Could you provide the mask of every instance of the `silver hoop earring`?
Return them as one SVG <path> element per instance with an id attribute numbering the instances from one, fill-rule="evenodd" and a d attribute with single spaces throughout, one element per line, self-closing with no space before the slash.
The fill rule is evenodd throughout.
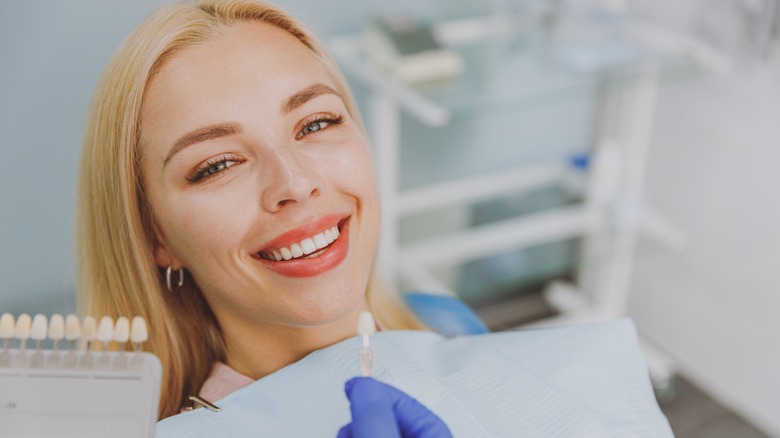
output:
<path id="1" fill-rule="evenodd" d="M 166 270 L 166 281 L 167 287 L 170 292 L 174 292 L 174 288 L 172 285 L 172 267 L 169 265 Z M 178 268 L 178 280 L 176 288 L 183 286 L 184 281 L 184 277 L 183 268 Z"/>

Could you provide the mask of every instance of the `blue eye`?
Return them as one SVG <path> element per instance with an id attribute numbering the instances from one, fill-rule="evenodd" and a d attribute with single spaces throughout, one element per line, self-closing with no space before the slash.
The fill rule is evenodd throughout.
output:
<path id="1" fill-rule="evenodd" d="M 223 172 L 242 161 L 239 157 L 229 156 L 222 156 L 214 160 L 209 160 L 195 170 L 191 175 L 186 178 L 190 183 L 195 183 L 201 180 Z"/>
<path id="2" fill-rule="evenodd" d="M 328 116 L 319 118 L 306 124 L 298 133 L 295 138 L 300 139 L 307 135 L 313 134 L 326 129 L 331 125 L 338 125 L 344 122 L 344 118 L 341 116 L 334 117 L 332 116 Z"/>
<path id="3" fill-rule="evenodd" d="M 224 161 L 217 163 L 208 167 L 205 171 L 205 174 L 207 174 L 211 175 L 222 171 L 226 169 L 234 163 L 235 162 L 227 161 Z"/>
<path id="4" fill-rule="evenodd" d="M 320 130 L 323 129 L 323 123 L 327 123 L 325 122 L 320 121 L 316 122 L 313 122 L 305 126 L 302 130 L 300 134 L 302 135 L 306 135 Z"/>

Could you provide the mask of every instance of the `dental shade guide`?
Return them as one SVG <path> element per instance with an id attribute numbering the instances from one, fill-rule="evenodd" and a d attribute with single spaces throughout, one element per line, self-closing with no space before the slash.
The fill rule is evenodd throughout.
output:
<path id="1" fill-rule="evenodd" d="M 19 339 L 19 351 L 12 363 L 18 366 L 27 364 L 28 357 L 26 352 L 27 340 L 29 339 L 32 322 L 32 320 L 29 314 L 23 313 L 16 319 L 16 323 L 14 329 L 14 338 Z"/>
<path id="2" fill-rule="evenodd" d="M 92 342 L 96 339 L 97 325 L 93 316 L 85 316 L 82 320 L 80 341 L 84 348 L 86 353 L 82 355 L 79 364 L 80 368 L 92 369 L 94 362 L 94 358 L 91 352 L 92 348 Z"/>
<path id="3" fill-rule="evenodd" d="M 130 328 L 129 321 L 127 317 L 122 316 L 122 317 L 117 318 L 113 332 L 113 341 L 117 343 L 119 347 L 119 354 L 115 356 L 112 366 L 113 369 L 124 369 L 127 365 L 127 358 L 125 352 L 125 348 L 130 336 Z"/>
<path id="4" fill-rule="evenodd" d="M 365 311 L 360 314 L 357 327 L 357 334 L 362 337 L 362 346 L 359 357 L 361 373 L 364 377 L 369 377 L 372 375 L 373 365 L 373 353 L 370 347 L 370 337 L 376 330 L 375 322 L 371 313 L 367 311 Z"/>
<path id="5" fill-rule="evenodd" d="M 44 364 L 44 358 L 42 352 L 41 354 L 42 341 L 47 338 L 48 324 L 48 320 L 44 314 L 36 314 L 32 321 L 30 332 L 30 338 L 34 340 L 36 345 L 35 350 L 30 360 L 30 366 L 34 368 L 42 368 Z"/>
<path id="6" fill-rule="evenodd" d="M 48 337 L 53 342 L 51 354 L 48 357 L 46 366 L 50 368 L 55 368 L 61 365 L 60 343 L 65 335 L 65 322 L 63 316 L 59 314 L 53 314 L 49 320 Z"/>
<path id="7" fill-rule="evenodd" d="M 15 319 L 13 315 L 9 313 L 3 313 L 0 317 L 0 337 L 3 341 L 3 349 L 0 353 L 0 367 L 10 367 L 11 361 L 11 353 L 9 352 L 10 342 L 14 336 Z"/>
<path id="8" fill-rule="evenodd" d="M 64 429 L 73 436 L 88 437 L 106 436 L 105 431 L 110 430 L 113 437 L 153 436 L 156 422 L 162 372 L 159 360 L 153 354 L 142 352 L 141 344 L 149 338 L 144 318 L 133 317 L 133 328 L 128 317 L 118 317 L 115 323 L 111 317 L 103 317 L 98 327 L 93 317 L 85 317 L 82 322 L 74 315 L 63 316 L 56 313 L 49 318 L 42 314 L 36 314 L 34 318 L 25 313 L 16 318 L 10 312 L 0 315 L 0 389 L 3 397 L 0 401 L 0 436 L 61 436 Z M 97 353 L 92 349 L 94 341 L 102 343 L 102 351 Z M 131 340 L 136 350 L 130 353 L 126 345 Z M 35 349 L 30 349 L 27 345 L 29 339 L 35 340 Z M 18 348 L 11 348 L 12 339 L 19 339 Z M 63 338 L 69 342 L 68 350 L 61 345 Z M 127 367 L 128 360 L 132 355 L 133 367 Z M 78 349 L 77 344 L 81 341 L 84 348 Z"/>
<path id="9" fill-rule="evenodd" d="M 99 356 L 95 366 L 102 368 L 108 368 L 110 365 L 110 361 L 107 353 L 109 349 L 109 343 L 113 340 L 114 322 L 110 316 L 103 316 L 100 321 L 96 334 L 96 338 L 101 344 L 101 353 Z"/>
<path id="10" fill-rule="evenodd" d="M 65 318 L 65 338 L 69 343 L 69 348 L 62 365 L 67 368 L 72 368 L 76 367 L 78 360 L 75 353 L 78 341 L 81 337 L 81 323 L 76 315 L 70 314 Z"/>

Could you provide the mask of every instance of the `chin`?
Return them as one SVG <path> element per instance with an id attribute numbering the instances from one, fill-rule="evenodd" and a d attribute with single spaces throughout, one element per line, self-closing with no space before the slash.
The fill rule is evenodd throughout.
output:
<path id="1" fill-rule="evenodd" d="M 316 299 L 312 300 L 303 300 L 297 304 L 295 314 L 292 318 L 295 324 L 304 327 L 321 327 L 340 322 L 354 313 L 363 301 L 363 294 L 355 296 L 335 296 L 331 295 L 331 298 L 325 301 Z"/>

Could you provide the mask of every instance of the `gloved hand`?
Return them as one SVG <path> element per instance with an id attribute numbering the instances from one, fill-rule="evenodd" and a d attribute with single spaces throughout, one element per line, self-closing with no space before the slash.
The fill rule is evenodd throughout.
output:
<path id="1" fill-rule="evenodd" d="M 369 377 L 355 377 L 346 382 L 345 391 L 351 405 L 352 422 L 342 427 L 338 434 L 339 438 L 452 438 L 452 434 L 442 420 L 413 398 L 398 389 Z"/>

